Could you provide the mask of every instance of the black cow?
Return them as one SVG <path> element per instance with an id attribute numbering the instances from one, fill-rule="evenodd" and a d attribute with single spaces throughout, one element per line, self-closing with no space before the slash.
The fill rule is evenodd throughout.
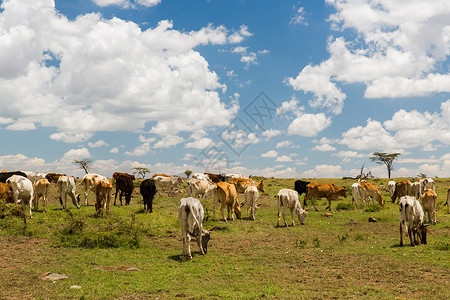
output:
<path id="1" fill-rule="evenodd" d="M 132 177 L 123 175 L 119 175 L 116 179 L 116 188 L 114 204 L 115 206 L 116 204 L 117 195 L 119 194 L 119 199 L 122 206 L 122 199 L 123 193 L 125 196 L 125 204 L 129 206 L 131 199 L 131 195 L 133 191 L 134 187 L 134 185 Z"/>
<path id="2" fill-rule="evenodd" d="M 140 185 L 140 192 L 143 197 L 144 206 L 144 210 L 152 212 L 152 205 L 153 199 L 157 191 L 156 185 L 154 180 L 152 179 L 147 179 L 143 181 L 142 181 Z"/>
<path id="3" fill-rule="evenodd" d="M 0 182 L 5 183 L 7 179 L 14 175 L 19 175 L 24 177 L 27 178 L 26 174 L 24 172 L 18 171 L 14 171 L 12 172 L 1 172 L 0 175 Z"/>
<path id="4" fill-rule="evenodd" d="M 303 192 L 304 193 L 306 198 L 307 190 L 307 186 L 310 182 L 300 180 L 296 180 L 294 184 L 294 189 L 298 192 L 299 198 Z M 306 203 L 304 199 L 304 208 L 306 205 Z"/>

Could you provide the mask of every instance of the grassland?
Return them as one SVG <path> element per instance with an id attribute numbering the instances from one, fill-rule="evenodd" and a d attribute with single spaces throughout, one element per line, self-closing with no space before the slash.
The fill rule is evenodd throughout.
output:
<path id="1" fill-rule="evenodd" d="M 204 222 L 207 228 L 216 227 L 206 255 L 199 255 L 196 243 L 192 243 L 193 259 L 189 261 L 181 259 L 182 242 L 177 216 L 178 201 L 186 194 L 181 190 L 176 198 L 157 196 L 154 201 L 154 212 L 150 214 L 142 213 L 142 199 L 136 189 L 130 207 L 112 206 L 110 218 L 95 218 L 93 206 L 76 209 L 72 204 L 68 204 L 71 214 L 61 210 L 56 195 L 56 187 L 51 187 L 48 212 L 44 215 L 41 205 L 25 228 L 19 219 L 3 218 L 0 222 L 0 299 L 171 299 L 175 298 L 214 299 L 259 299 L 264 298 L 287 299 L 372 299 L 450 299 L 449 275 L 450 271 L 449 239 L 450 217 L 443 206 L 450 179 L 436 179 L 438 198 L 437 225 L 431 226 L 427 245 L 399 247 L 398 206 L 390 202 L 387 192 L 382 192 L 386 202 L 385 207 L 355 208 L 351 205 L 351 194 L 344 200 L 332 203 L 332 217 L 325 217 L 326 200 L 317 201 L 318 212 L 310 209 L 304 226 L 288 227 L 277 227 L 277 205 L 273 196 L 282 188 L 292 188 L 294 179 L 265 179 L 266 195 L 262 195 L 255 222 L 245 218 L 227 223 L 210 217 Z M 64 273 L 69 279 L 52 282 L 37 279 L 43 272 Z M 313 179 L 314 182 L 331 182 L 348 188 L 354 181 L 337 179 Z M 376 185 L 386 184 L 386 179 L 371 180 Z M 368 223 L 369 216 L 378 220 L 374 223 Z M 78 285 L 80 289 L 71 289 L 71 285 Z M 338 203 L 344 210 L 336 210 Z"/>

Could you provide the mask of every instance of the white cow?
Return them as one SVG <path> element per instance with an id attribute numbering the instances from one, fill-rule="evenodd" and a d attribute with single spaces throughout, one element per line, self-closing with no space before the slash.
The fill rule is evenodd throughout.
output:
<path id="1" fill-rule="evenodd" d="M 59 194 L 59 198 L 62 209 L 65 209 L 67 206 L 67 196 L 69 195 L 71 198 L 73 203 L 77 208 L 81 208 L 80 199 L 80 195 L 76 195 L 76 189 L 75 178 L 72 176 L 60 176 L 57 182 L 57 186 Z M 62 198 L 64 195 L 64 204 Z"/>
<path id="2" fill-rule="evenodd" d="M 26 205 L 29 205 L 30 218 L 33 218 L 32 213 L 32 203 L 34 195 L 33 185 L 31 181 L 27 178 L 19 175 L 13 175 L 5 181 L 11 186 L 14 200 L 17 204 L 21 204 L 23 212 L 25 213 Z"/>
<path id="3" fill-rule="evenodd" d="M 413 181 L 410 185 L 410 196 L 412 196 L 416 198 L 417 199 L 421 197 L 422 193 L 421 187 L 421 183 L 418 181 L 414 182 Z"/>
<path id="4" fill-rule="evenodd" d="M 191 177 L 191 178 L 201 180 L 211 181 L 210 180 L 209 176 L 203 173 L 193 173 Z"/>
<path id="5" fill-rule="evenodd" d="M 42 196 L 43 204 L 43 211 L 46 212 L 48 188 L 50 184 L 48 180 L 44 178 L 37 181 L 34 184 L 35 195 L 34 208 L 36 210 L 38 209 L 39 201 L 39 200 Z"/>
<path id="6" fill-rule="evenodd" d="M 433 224 L 434 226 L 437 222 L 436 221 L 436 205 L 437 195 L 434 191 L 429 188 L 426 188 L 424 193 L 422 194 L 421 199 L 423 209 L 428 216 L 429 220 L 429 222 Z"/>
<path id="7" fill-rule="evenodd" d="M 199 197 L 199 196 L 203 199 L 208 199 L 213 193 L 216 185 L 206 180 L 201 180 L 193 178 L 192 178 L 187 181 L 188 191 L 188 196 L 191 197 Z"/>
<path id="8" fill-rule="evenodd" d="M 355 203 L 356 208 L 358 205 L 358 197 L 362 206 L 364 206 L 362 197 L 361 196 L 359 193 L 359 184 L 360 183 L 356 182 L 351 185 L 352 193 L 352 204 Z"/>
<path id="9" fill-rule="evenodd" d="M 307 213 L 306 211 L 302 209 L 299 199 L 298 193 L 294 190 L 288 189 L 281 189 L 276 196 L 278 200 L 278 221 L 277 226 L 279 226 L 279 222 L 281 217 L 281 206 L 284 206 L 283 215 L 284 223 L 286 227 L 288 226 L 285 217 L 286 209 L 289 208 L 291 212 L 292 222 L 292 226 L 295 226 L 294 217 L 294 212 L 296 213 L 299 220 L 302 225 L 305 225 L 305 220 Z"/>
<path id="10" fill-rule="evenodd" d="M 388 184 L 388 192 L 389 192 L 391 197 L 392 197 L 395 191 L 396 186 L 396 182 L 394 181 L 389 181 Z"/>
<path id="11" fill-rule="evenodd" d="M 250 186 L 246 188 L 244 192 L 245 200 L 248 206 L 247 213 L 248 213 L 248 217 L 249 219 L 251 214 L 251 220 L 255 220 L 255 216 L 258 205 L 256 203 L 259 197 L 259 193 L 257 187 L 255 186 Z"/>
<path id="12" fill-rule="evenodd" d="M 424 219 L 424 213 L 421 206 L 420 202 L 412 196 L 402 196 L 399 200 L 399 207 L 400 215 L 399 213 L 400 227 L 400 246 L 403 246 L 403 229 L 408 232 L 410 239 L 411 245 L 413 246 L 419 243 L 419 238 L 421 243 L 425 244 L 427 243 L 426 238 L 427 229 L 425 224 L 423 223 Z M 408 222 L 408 226 L 406 226 L 406 222 Z M 416 234 L 418 238 L 416 239 Z"/>
<path id="13" fill-rule="evenodd" d="M 168 192 L 168 196 L 172 197 L 173 195 L 173 189 L 183 182 L 183 180 L 181 177 L 177 176 L 163 177 L 165 176 L 155 176 L 154 178 L 158 191 L 162 190 L 162 188 L 167 188 Z"/>
<path id="14" fill-rule="evenodd" d="M 94 189 L 98 182 L 102 180 L 107 179 L 105 176 L 97 174 L 91 173 L 85 175 L 80 183 L 80 185 L 83 184 L 84 188 L 85 206 L 89 205 L 88 204 L 88 198 L 87 198 L 90 191 Z"/>
<path id="15" fill-rule="evenodd" d="M 204 213 L 203 208 L 199 200 L 191 197 L 180 199 L 180 201 L 178 213 L 181 229 L 183 241 L 183 247 L 182 256 L 192 259 L 190 248 L 190 243 L 191 237 L 196 237 L 198 246 L 201 254 L 207 254 L 207 245 L 210 239 L 210 231 L 203 229 L 203 223 Z"/>

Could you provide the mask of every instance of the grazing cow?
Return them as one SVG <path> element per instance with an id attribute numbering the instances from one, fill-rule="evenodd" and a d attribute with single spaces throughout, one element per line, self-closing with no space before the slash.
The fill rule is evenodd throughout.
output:
<path id="1" fill-rule="evenodd" d="M 155 195 L 157 192 L 156 184 L 154 180 L 152 179 L 146 179 L 141 182 L 140 187 L 140 192 L 143 198 L 144 206 L 144 210 L 146 211 L 150 210 L 151 213 L 152 211 L 152 205 L 153 199 Z"/>
<path id="2" fill-rule="evenodd" d="M 192 257 L 190 247 L 190 243 L 191 237 L 196 237 L 198 246 L 201 254 L 207 254 L 207 249 L 208 243 L 211 237 L 210 234 L 213 229 L 209 231 L 204 229 L 203 224 L 204 213 L 203 208 L 199 200 L 191 197 L 186 198 L 181 198 L 179 206 L 178 215 L 181 228 L 182 235 L 183 241 L 183 247 L 182 256 L 192 260 Z"/>
<path id="3" fill-rule="evenodd" d="M 121 176 L 124 176 L 129 177 L 134 181 L 136 179 L 134 175 L 132 174 L 118 172 L 114 172 L 116 173 L 113 173 L 113 179 L 116 180 Z"/>
<path id="4" fill-rule="evenodd" d="M 100 180 L 107 179 L 105 176 L 97 174 L 91 173 L 89 173 L 84 176 L 80 183 L 81 186 L 81 183 L 84 187 L 84 190 L 85 206 L 88 206 L 88 198 L 87 198 L 90 191 L 95 188 L 95 187 Z"/>
<path id="5" fill-rule="evenodd" d="M 122 199 L 123 193 L 125 196 L 125 205 L 129 205 L 131 200 L 131 196 L 134 189 L 134 185 L 133 178 L 134 180 L 134 175 L 130 175 L 125 173 L 115 173 L 114 172 L 113 177 L 115 180 L 116 191 L 115 194 L 114 205 L 116 205 L 117 194 L 118 195 L 119 193 L 119 198 L 121 206 L 122 206 Z"/>
<path id="6" fill-rule="evenodd" d="M 389 181 L 387 187 L 388 185 L 388 191 L 391 197 L 392 197 L 395 191 L 396 183 L 395 181 Z"/>
<path id="7" fill-rule="evenodd" d="M 152 179 L 156 179 L 154 178 L 159 176 L 160 177 L 172 177 L 172 176 L 164 174 L 154 174 L 152 177 Z"/>
<path id="8" fill-rule="evenodd" d="M 237 192 L 243 194 L 248 186 L 256 186 L 257 188 L 260 192 L 265 193 L 263 180 L 256 182 L 252 179 L 251 178 L 247 179 L 237 178 L 233 178 L 229 180 L 229 184 L 234 184 Z"/>
<path id="9" fill-rule="evenodd" d="M 421 185 L 419 181 L 415 181 L 417 182 L 412 182 L 410 186 L 410 190 L 409 195 L 415 197 L 417 199 L 419 199 L 420 198 L 422 193 L 421 189 Z"/>
<path id="10" fill-rule="evenodd" d="M 59 195 L 59 199 L 62 209 L 66 209 L 67 205 L 67 196 L 69 195 L 71 198 L 73 203 L 77 208 L 81 208 L 80 199 L 80 195 L 76 195 L 76 189 L 75 178 L 72 176 L 64 176 L 64 175 L 59 177 L 57 184 Z M 64 204 L 62 198 L 64 195 Z"/>
<path id="11" fill-rule="evenodd" d="M 40 179 L 34 183 L 35 197 L 34 205 L 34 209 L 37 210 L 39 204 L 39 200 L 42 196 L 43 206 L 43 211 L 46 212 L 48 188 L 50 184 L 48 180 L 46 179 Z"/>
<path id="12" fill-rule="evenodd" d="M 278 199 L 278 219 L 277 226 L 279 226 L 279 222 L 281 218 L 281 206 L 283 206 L 283 217 L 285 226 L 288 227 L 285 217 L 286 209 L 289 208 L 291 213 L 292 221 L 292 226 L 295 226 L 294 216 L 294 212 L 296 213 L 300 223 L 303 225 L 305 224 L 305 220 L 307 213 L 306 211 L 302 209 L 299 199 L 299 196 L 297 191 L 289 189 L 281 189 L 275 197 Z"/>
<path id="13" fill-rule="evenodd" d="M 419 179 L 420 185 L 420 192 L 421 194 L 425 192 L 425 188 L 429 188 L 435 191 L 435 183 L 433 179 L 429 178 Z"/>
<path id="14" fill-rule="evenodd" d="M 400 221 L 400 246 L 403 246 L 403 229 L 408 232 L 410 240 L 412 246 L 419 244 L 419 239 L 422 244 L 427 244 L 426 236 L 427 232 L 426 225 L 423 223 L 424 219 L 424 213 L 420 204 L 418 200 L 411 196 L 403 196 L 399 198 L 399 209 L 400 213 L 399 217 Z M 406 222 L 408 222 L 408 226 L 406 226 Z"/>
<path id="15" fill-rule="evenodd" d="M 224 177 L 224 178 L 226 182 L 230 182 L 230 180 L 234 178 L 241 179 L 245 179 L 245 176 L 241 174 L 226 174 Z"/>
<path id="16" fill-rule="evenodd" d="M 4 200 L 7 203 L 15 203 L 13 196 L 13 192 L 11 187 L 9 184 L 0 182 L 0 200 Z"/>
<path id="17" fill-rule="evenodd" d="M 234 219 L 232 212 L 233 210 L 237 218 L 240 219 L 241 217 L 241 206 L 238 202 L 237 194 L 235 186 L 226 182 L 219 182 L 216 186 L 214 193 L 214 204 L 213 215 L 215 215 L 215 211 L 216 205 L 219 201 L 221 204 L 221 213 L 223 218 L 226 223 L 227 219 L 224 213 L 225 207 L 227 208 L 228 218 Z"/>
<path id="18" fill-rule="evenodd" d="M 5 181 L 11 186 L 15 203 L 19 204 L 19 202 L 22 206 L 23 213 L 24 211 L 25 213 L 26 205 L 29 205 L 30 218 L 33 218 L 32 213 L 32 203 L 34 195 L 33 185 L 31 181 L 27 178 L 23 176 L 19 175 L 13 175 Z"/>
<path id="19" fill-rule="evenodd" d="M 196 198 L 200 195 L 202 199 L 206 199 L 213 194 L 215 186 L 215 184 L 214 184 L 209 181 L 192 178 L 187 181 L 188 191 L 188 196 Z"/>
<path id="20" fill-rule="evenodd" d="M 364 206 L 363 198 L 361 196 L 359 192 L 359 182 L 356 182 L 351 185 L 352 193 L 352 204 L 355 203 L 355 206 L 358 207 L 358 197 L 362 206 Z"/>
<path id="21" fill-rule="evenodd" d="M 428 216 L 429 222 L 433 224 L 434 225 L 436 225 L 436 212 L 437 194 L 430 188 L 425 188 L 425 190 L 421 197 L 421 201 L 422 203 L 423 209 Z"/>
<path id="22" fill-rule="evenodd" d="M 66 176 L 66 174 L 52 173 L 47 173 L 45 176 L 46 179 L 51 183 L 57 183 L 60 177 L 62 176 Z"/>
<path id="23" fill-rule="evenodd" d="M 96 215 L 108 214 L 111 200 L 111 194 L 113 186 L 112 185 L 111 181 L 106 178 L 102 178 L 102 179 L 96 181 L 95 184 L 96 201 L 95 205 Z"/>
<path id="24" fill-rule="evenodd" d="M 305 198 L 305 202 L 310 199 L 316 211 L 318 209 L 315 207 L 313 199 L 316 198 L 326 198 L 329 204 L 327 208 L 331 211 L 331 201 L 336 200 L 340 197 L 347 197 L 347 195 L 345 187 L 338 187 L 333 184 L 321 184 L 311 183 L 307 185 L 307 192 Z"/>
<path id="25" fill-rule="evenodd" d="M 225 177 L 223 175 L 219 174 L 207 173 L 203 173 L 208 176 L 208 177 L 213 183 L 217 183 L 223 181 L 225 181 Z"/>
<path id="26" fill-rule="evenodd" d="M 297 191 L 299 196 L 301 196 L 304 192 L 306 197 L 307 190 L 307 186 L 310 182 L 305 181 L 301 180 L 296 180 L 294 183 L 294 190 Z M 304 203 L 304 207 L 306 205 L 305 201 Z"/>
<path id="27" fill-rule="evenodd" d="M 246 204 L 247 202 L 248 207 L 247 211 L 247 215 L 249 219 L 255 220 L 256 211 L 258 206 L 256 203 L 259 197 L 259 193 L 257 187 L 255 186 L 251 186 L 247 187 L 244 193 L 245 199 Z"/>
<path id="28" fill-rule="evenodd" d="M 163 188 L 167 188 L 169 198 L 173 196 L 173 189 L 183 182 L 183 180 L 181 177 L 177 176 L 165 177 L 161 176 L 157 176 L 153 178 L 155 180 L 157 187 L 158 190 L 161 190 Z"/>
<path id="29" fill-rule="evenodd" d="M 26 174 L 24 172 L 18 171 L 14 171 L 12 172 L 4 172 L 0 173 L 0 182 L 5 183 L 6 183 L 7 179 L 14 175 L 18 175 L 27 178 Z"/>
<path id="30" fill-rule="evenodd" d="M 367 206 L 370 202 L 369 196 L 372 200 L 372 205 L 374 205 L 374 202 L 377 201 L 381 207 L 382 206 L 384 205 L 384 200 L 381 195 L 376 185 L 370 184 L 366 182 L 360 182 L 358 188 L 359 195 L 360 195 L 363 202 L 363 199 Z"/>
<path id="31" fill-rule="evenodd" d="M 411 182 L 408 180 L 403 180 L 405 181 L 397 182 L 396 184 L 394 192 L 392 196 L 391 197 L 392 203 L 395 203 L 396 199 L 401 197 L 403 196 L 407 196 L 410 194 L 410 190 Z"/>

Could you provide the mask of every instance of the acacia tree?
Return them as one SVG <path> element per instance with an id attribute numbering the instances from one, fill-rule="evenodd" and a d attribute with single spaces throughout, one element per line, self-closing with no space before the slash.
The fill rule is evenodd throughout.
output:
<path id="1" fill-rule="evenodd" d="M 392 167 L 393 161 L 402 153 L 392 153 L 390 154 L 386 153 L 376 152 L 372 154 L 374 156 L 370 157 L 370 159 L 378 164 L 385 164 L 387 168 L 388 172 L 388 178 L 391 178 L 391 172 L 393 169 L 393 165 Z"/>
<path id="2" fill-rule="evenodd" d="M 184 172 L 187 178 L 190 178 L 190 176 L 192 173 L 192 171 L 191 170 L 187 170 Z"/>
<path id="3" fill-rule="evenodd" d="M 82 169 L 88 174 L 90 169 L 92 168 L 92 161 L 88 159 L 78 160 L 75 159 L 73 162 L 74 164 L 78 164 L 79 165 L 78 168 Z"/>
<path id="4" fill-rule="evenodd" d="M 134 172 L 133 173 L 134 175 L 138 174 L 139 175 L 144 179 L 147 173 L 150 173 L 150 170 L 148 168 L 140 167 L 133 167 Z"/>

